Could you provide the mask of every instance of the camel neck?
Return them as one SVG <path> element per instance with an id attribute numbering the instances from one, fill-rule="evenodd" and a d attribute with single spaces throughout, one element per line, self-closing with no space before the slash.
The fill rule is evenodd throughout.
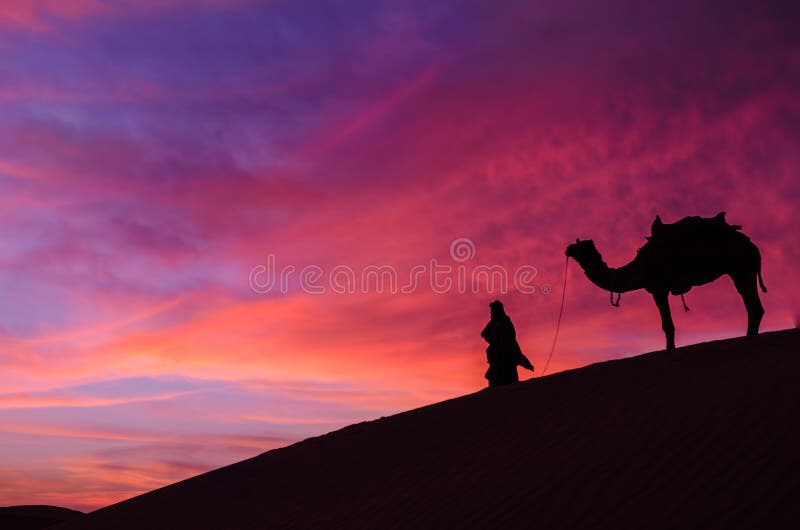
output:
<path id="1" fill-rule="evenodd" d="M 617 293 L 626 292 L 643 288 L 644 284 L 641 273 L 639 264 L 634 260 L 623 266 L 618 268 L 610 268 L 603 260 L 584 267 L 585 272 L 589 280 L 602 289 Z"/>

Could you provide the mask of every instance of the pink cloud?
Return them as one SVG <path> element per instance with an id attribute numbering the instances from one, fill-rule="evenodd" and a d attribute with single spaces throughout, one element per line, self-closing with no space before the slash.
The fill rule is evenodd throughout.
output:
<path id="1" fill-rule="evenodd" d="M 762 249 L 766 284 L 764 330 L 792 326 L 798 313 L 795 234 L 800 100 L 792 72 L 800 53 L 779 39 L 783 24 L 757 12 L 718 13 L 722 36 L 703 26 L 706 15 L 687 4 L 668 7 L 693 23 L 685 26 L 659 16 L 667 7 L 619 20 L 607 8 L 542 6 L 488 12 L 428 29 L 425 14 L 386 16 L 386 32 L 369 32 L 349 48 L 345 33 L 308 43 L 319 55 L 301 53 L 305 40 L 290 40 L 288 67 L 265 54 L 235 71 L 227 65 L 242 53 L 202 56 L 203 64 L 222 81 L 206 86 L 182 79 L 183 61 L 161 71 L 101 71 L 76 89 L 45 79 L 17 79 L 0 89 L 0 171 L 4 316 L 0 333 L 0 407 L 10 448 L 19 451 L 26 441 L 38 439 L 42 467 L 27 475 L 2 471 L 2 498 L 96 507 L 333 425 L 395 412 L 483 388 L 485 360 L 480 332 L 491 298 L 503 299 L 517 327 L 522 347 L 540 371 L 549 351 L 558 315 L 565 246 L 576 237 L 593 238 L 610 266 L 632 260 L 656 213 L 667 221 L 724 210 Z M 434 258 L 452 265 L 448 246 L 457 236 L 473 239 L 477 254 L 467 265 L 536 266 L 536 284 L 553 286 L 551 295 L 433 293 L 425 283 L 413 294 L 308 295 L 300 291 L 255 295 L 248 286 L 248 272 L 272 253 L 281 265 L 322 267 L 392 265 L 403 275 Z M 570 262 L 565 314 L 550 372 L 662 348 L 664 339 L 652 299 L 644 292 L 625 294 L 619 309 Z M 165 9 L 178 16 L 181 2 L 97 3 L 13 2 L 0 6 L 0 19 L 19 27 L 63 30 L 78 41 L 96 16 L 121 25 L 129 12 Z M 679 345 L 744 333 L 744 309 L 729 281 L 723 280 L 689 292 L 690 314 L 673 305 Z M 63 389 L 123 377 L 168 377 L 176 375 L 231 385 L 209 395 L 167 391 L 138 396 L 67 392 Z M 164 433 L 202 408 L 208 433 L 193 424 L 190 435 L 212 447 L 207 451 Z M 76 419 L 123 409 L 125 421 L 152 422 L 151 428 L 102 428 Z M 20 421 L 19 414 L 36 412 L 39 421 Z M 93 57 L 100 66 L 117 57 Z"/>

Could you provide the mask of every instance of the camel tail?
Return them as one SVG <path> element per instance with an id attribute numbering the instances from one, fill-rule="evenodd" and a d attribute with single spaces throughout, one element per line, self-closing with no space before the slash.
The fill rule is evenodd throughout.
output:
<path id="1" fill-rule="evenodd" d="M 761 271 L 759 270 L 757 275 L 760 287 L 763 293 L 767 293 L 767 289 L 764 284 L 762 277 Z"/>

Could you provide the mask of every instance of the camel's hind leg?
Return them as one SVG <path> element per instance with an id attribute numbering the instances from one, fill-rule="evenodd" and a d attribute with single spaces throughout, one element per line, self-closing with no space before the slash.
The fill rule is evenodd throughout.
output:
<path id="1" fill-rule="evenodd" d="M 740 275 L 732 276 L 734 283 L 744 302 L 748 317 L 747 335 L 757 335 L 764 311 L 758 292 L 757 279 L 757 274 Z"/>

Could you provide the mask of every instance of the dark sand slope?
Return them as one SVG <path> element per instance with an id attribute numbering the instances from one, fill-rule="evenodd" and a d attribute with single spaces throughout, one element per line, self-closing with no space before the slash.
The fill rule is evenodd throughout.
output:
<path id="1" fill-rule="evenodd" d="M 702 344 L 602 363 L 505 388 L 481 392 L 313 438 L 102 509 L 58 529 L 178 529 L 363 528 L 372 530 L 396 528 L 589 528 L 593 529 L 716 528 L 800 528 L 800 331 L 792 330 Z"/>
<path id="2" fill-rule="evenodd" d="M 50 527 L 55 524 L 65 521 L 70 521 L 85 515 L 81 512 L 59 507 L 44 505 L 24 505 L 22 506 L 0 507 L 0 529 L 5 530 L 37 530 Z"/>

